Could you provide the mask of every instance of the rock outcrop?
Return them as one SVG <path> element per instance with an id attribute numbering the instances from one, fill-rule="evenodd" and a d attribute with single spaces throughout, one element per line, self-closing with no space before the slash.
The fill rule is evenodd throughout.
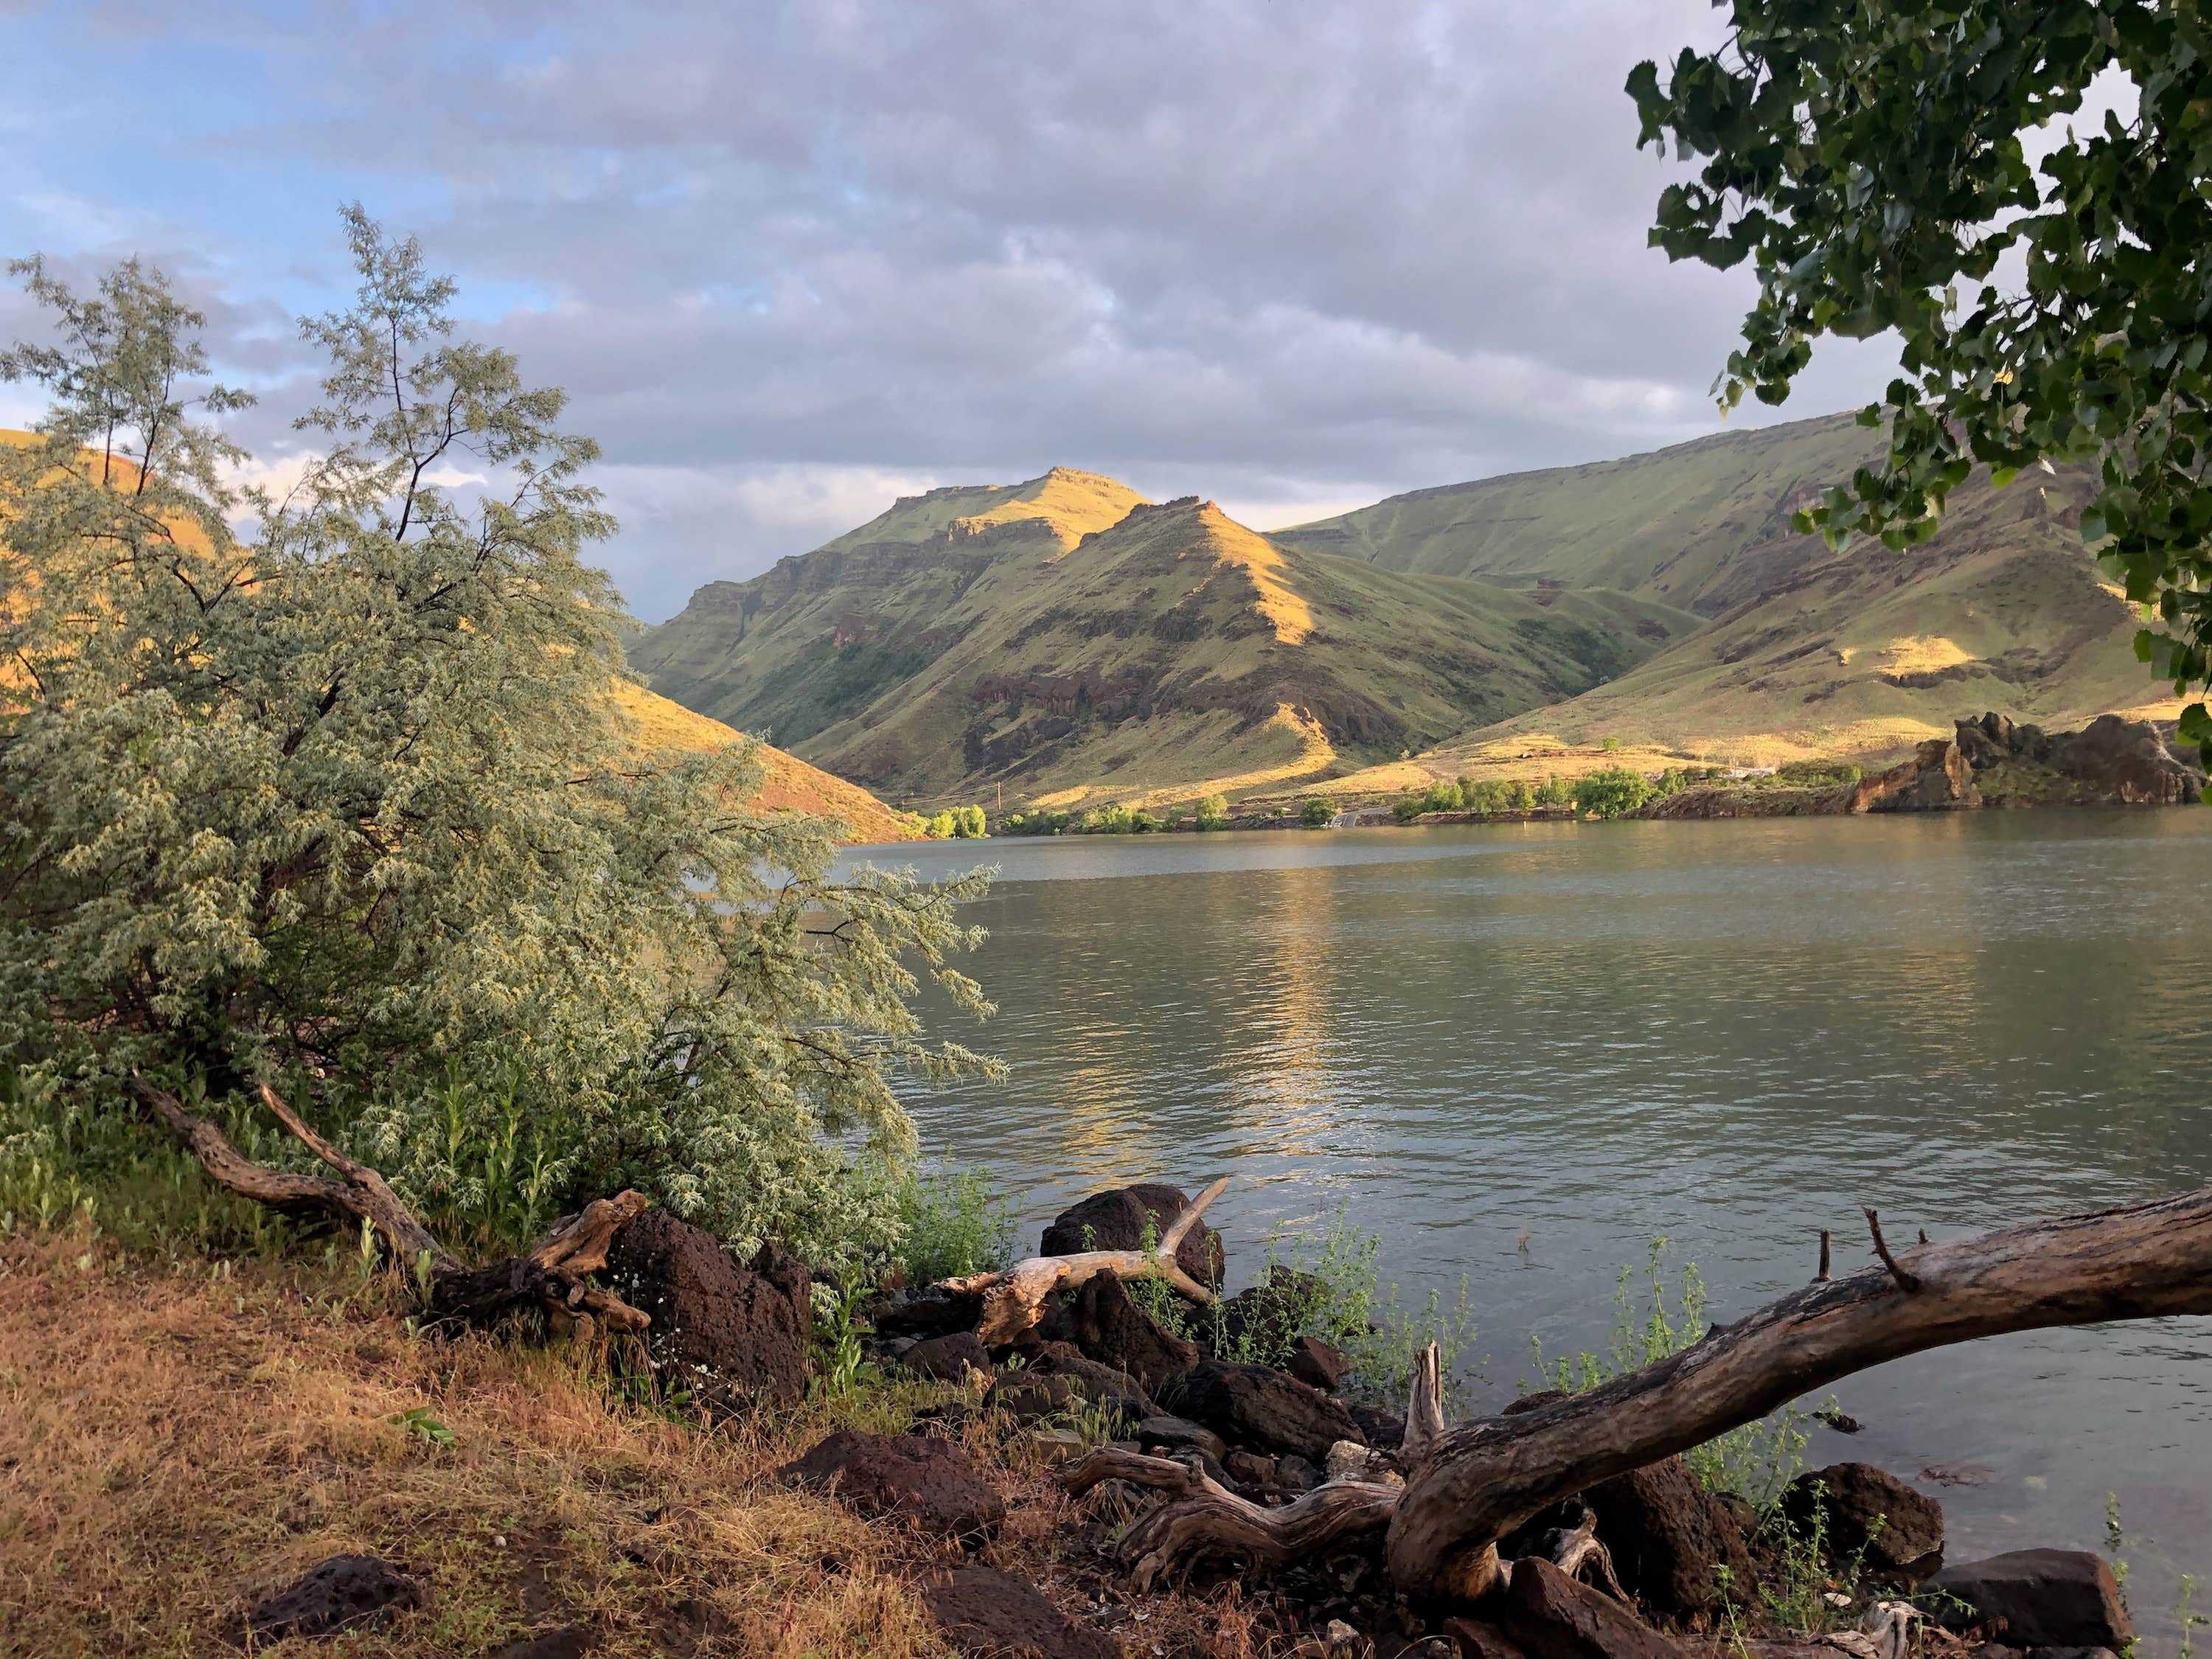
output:
<path id="1" fill-rule="evenodd" d="M 610 1250 L 606 1274 L 625 1300 L 650 1316 L 647 1347 L 662 1376 L 714 1413 L 729 1413 L 766 1403 L 790 1403 L 804 1395 L 812 1325 L 810 1277 L 804 1265 L 770 1245 L 764 1247 L 750 1269 L 738 1266 L 711 1234 L 656 1207 L 623 1228 Z"/>

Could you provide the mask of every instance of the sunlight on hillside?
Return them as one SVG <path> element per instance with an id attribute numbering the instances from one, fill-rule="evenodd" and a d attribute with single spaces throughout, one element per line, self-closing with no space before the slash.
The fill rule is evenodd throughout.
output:
<path id="1" fill-rule="evenodd" d="M 1939 635 L 1909 635 L 1894 638 L 1885 649 L 1887 659 L 1880 672 L 1891 678 L 1938 671 L 1978 659 L 1949 638 Z"/>
<path id="2" fill-rule="evenodd" d="M 1271 542 L 1227 517 L 1209 501 L 1201 509 L 1213 549 L 1223 562 L 1243 568 L 1259 592 L 1259 609 L 1273 628 L 1278 641 L 1295 645 L 1304 642 L 1313 632 L 1313 614 L 1306 600 L 1290 587 L 1284 579 L 1286 567 L 1284 556 Z"/>

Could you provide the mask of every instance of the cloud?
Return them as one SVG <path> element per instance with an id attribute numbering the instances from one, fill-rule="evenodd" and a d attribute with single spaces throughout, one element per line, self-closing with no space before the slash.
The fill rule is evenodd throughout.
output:
<path id="1" fill-rule="evenodd" d="M 195 227 L 227 351 L 272 388 L 301 372 L 296 345 L 267 315 L 343 293 L 329 204 L 357 196 L 459 272 L 482 327 L 573 395 L 574 423 L 601 439 L 624 532 L 606 556 L 641 615 L 665 616 L 700 579 L 744 574 L 860 521 L 921 482 L 1023 478 L 1058 462 L 1116 472 L 1153 495 L 1198 491 L 1269 517 L 1512 468 L 1598 459 L 1697 435 L 1717 423 L 1705 392 L 1751 293 L 1746 275 L 1668 265 L 1644 238 L 1668 166 L 1641 152 L 1621 82 L 1634 60 L 1713 40 L 1720 22 L 1705 0 L 1130 0 L 1108 8 L 894 0 L 675 0 L 638 12 L 567 0 L 263 7 L 212 0 L 194 9 L 109 4 L 83 41 L 53 28 L 37 39 L 70 106 L 158 166 L 64 167 L 62 114 L 42 176 L 67 177 L 82 224 L 46 212 L 41 228 L 105 246 L 134 226 L 184 249 L 181 202 L 220 218 Z M 1879 344 L 1823 354 L 1790 415 L 1825 412 L 1875 393 L 1893 361 Z M 184 51 L 208 93 L 173 125 L 152 87 Z"/>

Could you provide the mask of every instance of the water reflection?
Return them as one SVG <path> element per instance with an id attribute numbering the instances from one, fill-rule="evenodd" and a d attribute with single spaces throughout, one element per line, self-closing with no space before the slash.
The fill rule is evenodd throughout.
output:
<path id="1" fill-rule="evenodd" d="M 1248 1273 L 1270 1228 L 1307 1228 L 1344 1200 L 1413 1293 L 1469 1274 L 1484 1325 L 1478 1386 L 1510 1395 L 1533 1332 L 1551 1349 L 1605 1346 L 1615 1274 L 1662 1231 L 1701 1264 L 1722 1320 L 1807 1279 L 1824 1224 L 1856 1266 L 1859 1204 L 1936 1236 L 2212 1182 L 2202 1074 L 2212 1046 L 2212 812 L 2048 813 L 1914 819 L 1557 827 L 990 844 L 1007 878 L 978 910 L 994 935 L 975 968 L 1003 1011 L 984 1037 L 1013 1067 L 1005 1088 L 915 1098 L 926 1143 L 957 1161 L 988 1163 L 1039 1221 L 1072 1194 L 1122 1179 L 1239 1177 L 1217 1210 Z M 1960 1549 L 2096 1540 L 2109 1486 L 2145 1529 L 2212 1536 L 2212 1329 L 2185 1321 L 2166 1326 L 2042 1334 L 1902 1362 L 1844 1389 L 1868 1435 L 1814 1445 L 1814 1456 L 1866 1455 L 1906 1473 L 1933 1461 L 1989 1464 L 1995 1484 L 1945 1493 Z M 940 869 L 975 861 L 973 847 L 928 846 L 910 861 Z"/>

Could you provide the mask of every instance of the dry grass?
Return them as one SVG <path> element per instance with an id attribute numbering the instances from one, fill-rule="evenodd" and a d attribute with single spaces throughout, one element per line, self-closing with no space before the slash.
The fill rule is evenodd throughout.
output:
<path id="1" fill-rule="evenodd" d="M 592 1633 L 594 1654 L 924 1655 L 944 1653 L 911 1585 L 951 1547 L 856 1519 L 828 1498 L 786 1490 L 764 1477 L 827 1429 L 832 1412 L 812 1404 L 783 1416 L 773 1429 L 701 1431 L 615 1399 L 572 1358 L 472 1336 L 452 1342 L 416 1336 L 389 1309 L 386 1288 L 345 1274 L 255 1264 L 184 1275 L 100 1246 L 0 1237 L 0 1655 L 181 1655 L 224 1652 L 244 1609 L 331 1553 L 379 1554 L 425 1581 L 427 1604 L 382 1632 L 263 1650 L 353 1656 L 489 1655 L 520 1636 L 574 1624 Z M 1012 1516 L 985 1559 L 1042 1583 L 1066 1583 L 1071 1507 L 1039 1471 L 998 1468 Z M 1251 1651 L 1235 1608 L 1158 1607 L 1147 1630 L 1182 1633 L 1170 1650 Z M 392 1419 L 418 1407 L 453 1432 L 453 1447 L 430 1445 Z M 885 1392 L 860 1409 L 889 1428 L 915 1401 Z"/>

